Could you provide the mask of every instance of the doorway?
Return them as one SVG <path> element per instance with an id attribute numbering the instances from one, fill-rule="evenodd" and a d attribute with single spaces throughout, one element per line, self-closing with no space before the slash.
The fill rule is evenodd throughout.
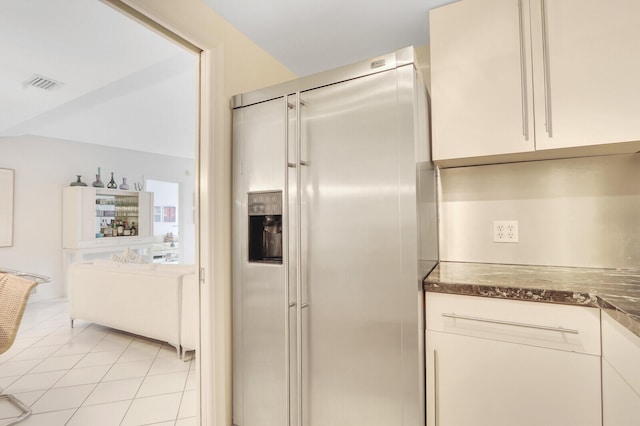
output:
<path id="1" fill-rule="evenodd" d="M 21 263 L 38 264 L 37 272 L 54 277 L 50 285 L 44 286 L 34 300 L 65 296 L 62 261 L 61 204 L 61 187 L 67 187 L 76 173 L 84 175 L 83 180 L 91 185 L 94 174 L 114 172 L 119 184 L 123 177 L 128 177 L 131 191 L 137 190 L 135 183 L 144 182 L 145 175 L 180 182 L 180 194 L 185 200 L 166 210 L 167 222 L 172 219 L 179 223 L 180 261 L 186 258 L 185 230 L 180 222 L 195 227 L 191 210 L 193 195 L 197 191 L 198 131 L 173 133 L 167 124 L 179 116 L 169 108 L 162 109 L 161 98 L 170 99 L 169 105 L 188 112 L 192 127 L 197 127 L 197 84 L 199 52 L 185 50 L 193 57 L 190 73 L 194 78 L 179 90 L 168 90 L 162 77 L 173 82 L 181 80 L 182 55 L 163 55 L 161 47 L 140 50 L 136 41 L 153 38 L 135 30 L 135 36 L 125 37 L 116 22 L 128 19 L 111 12 L 111 18 L 93 17 L 93 9 L 109 10 L 100 2 L 70 1 L 63 4 L 43 0 L 38 4 L 44 7 L 20 6 L 18 2 L 2 10 L 6 20 L 9 11 L 21 8 L 28 9 L 28 20 L 5 26 L 5 29 L 19 29 L 16 34 L 29 33 L 31 38 L 7 37 L 16 44 L 10 52 L 16 51 L 31 64 L 36 58 L 45 60 L 46 67 L 29 67 L 29 72 L 41 72 L 64 83 L 51 92 L 39 94 L 20 86 L 20 93 L 40 96 L 40 101 L 32 103 L 42 109 L 54 97 L 59 97 L 59 107 L 54 111 L 37 110 L 33 118 L 15 125 L 3 140 L 2 162 L 17 169 L 18 213 L 23 219 L 17 222 L 16 233 L 21 243 L 3 250 L 3 266 L 13 266 L 17 269 L 28 269 Z M 65 98 L 66 93 L 73 91 L 90 76 L 102 77 L 101 86 L 88 89 L 78 98 Z M 125 47 L 135 50 L 128 58 L 133 64 L 131 73 L 106 54 L 114 51 L 120 55 L 126 51 Z M 82 78 L 59 77 L 64 69 L 85 70 L 83 63 L 98 65 L 97 72 L 80 72 Z M 53 38 L 58 34 L 68 34 L 82 46 L 78 55 L 71 55 L 72 43 L 57 43 Z M 28 39 L 38 41 L 37 46 L 45 48 L 47 54 L 30 54 L 22 43 Z M 101 33 L 116 43 L 124 37 L 116 48 L 108 49 L 97 42 L 94 33 Z M 54 9 L 63 12 L 63 16 L 79 17 L 80 23 L 72 25 L 51 15 Z M 159 66 L 144 60 L 155 52 L 162 60 Z M 193 99 L 182 102 L 181 94 L 191 91 Z M 32 27 L 50 30 L 43 36 L 38 36 Z M 190 154 L 175 153 L 181 147 L 189 147 Z M 64 54 L 57 53 L 53 47 L 64 47 Z M 110 80 L 111 76 L 128 77 L 117 81 Z M 146 151 L 148 147 L 162 150 L 158 152 Z M 192 254 L 196 250 L 194 241 L 191 248 Z M 74 60 L 68 64 L 61 59 Z"/>
<path id="2" fill-rule="evenodd" d="M 170 182 L 150 179 L 146 179 L 146 191 L 153 193 L 153 246 L 151 255 L 153 263 L 184 263 L 184 256 L 181 256 L 182 249 L 180 243 L 181 237 L 184 234 L 181 229 L 180 222 L 180 184 L 176 182 Z"/>

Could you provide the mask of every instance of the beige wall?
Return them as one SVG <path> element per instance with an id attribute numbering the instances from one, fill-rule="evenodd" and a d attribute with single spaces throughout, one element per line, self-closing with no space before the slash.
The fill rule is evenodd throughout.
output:
<path id="1" fill-rule="evenodd" d="M 236 94 L 250 91 L 295 78 L 294 74 L 211 9 L 202 0 L 181 0 L 177 2 L 173 0 L 125 0 L 124 2 L 148 16 L 152 16 L 159 23 L 203 49 L 221 48 L 224 52 L 222 56 L 224 96 L 229 97 Z"/>
<path id="2" fill-rule="evenodd" d="M 440 171 L 441 182 L 440 231 L 441 261 L 454 261 L 619 268 L 640 267 L 640 154 L 618 155 L 444 169 Z M 519 220 L 519 243 L 493 243 L 492 220 Z"/>
<path id="3" fill-rule="evenodd" d="M 430 94 L 431 91 L 430 72 L 430 45 L 424 45 L 422 46 L 417 46 L 415 47 L 417 67 L 420 71 Z"/>
<path id="4" fill-rule="evenodd" d="M 0 266 L 42 274 L 53 278 L 49 284 L 38 286 L 29 303 L 48 299 L 68 296 L 68 290 L 64 280 L 62 230 L 62 188 L 68 186 L 78 173 L 82 176 L 82 180 L 89 185 L 94 181 L 97 167 L 101 167 L 102 180 L 106 184 L 112 171 L 119 184 L 126 176 L 131 187 L 135 181 L 143 182 L 147 177 L 181 183 L 183 194 L 179 207 L 186 211 L 190 210 L 192 194 L 194 190 L 193 174 L 194 166 L 193 160 L 132 150 L 31 135 L 13 137 L 0 137 L 0 168 L 10 168 L 15 170 L 14 238 L 13 246 L 0 249 Z M 181 238 L 181 244 L 194 246 L 195 242 L 187 237 L 186 241 Z"/>

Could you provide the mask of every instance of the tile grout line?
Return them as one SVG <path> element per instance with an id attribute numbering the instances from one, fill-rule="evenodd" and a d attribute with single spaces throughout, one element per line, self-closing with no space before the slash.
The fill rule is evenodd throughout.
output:
<path id="1" fill-rule="evenodd" d="M 180 412 L 181 407 L 182 409 L 182 404 L 184 401 L 185 394 L 187 391 L 186 387 L 189 379 L 189 375 L 191 370 L 191 366 L 193 361 L 191 358 L 189 361 L 189 368 L 187 371 L 187 373 L 183 387 L 179 405 L 178 406 L 178 410 L 176 414 L 176 417 L 174 421 L 174 426 L 175 426 L 180 418 L 179 419 Z"/>
<path id="2" fill-rule="evenodd" d="M 121 347 L 117 357 L 104 365 L 106 369 L 97 382 L 87 383 L 83 380 L 78 380 L 76 385 L 72 377 L 69 385 L 56 387 L 62 380 L 91 354 L 103 352 L 111 352 L 107 344 L 103 350 L 92 352 L 99 345 L 109 340 L 109 336 L 117 337 L 123 332 L 107 327 L 103 327 L 93 323 L 89 323 L 76 333 L 71 333 L 68 339 L 61 343 L 40 346 L 36 348 L 51 348 L 51 352 L 39 361 L 36 357 L 33 365 L 8 383 L 5 388 L 30 375 L 62 372 L 60 377 L 52 376 L 53 381 L 51 385 L 45 388 L 25 391 L 19 393 L 26 393 L 43 392 L 29 404 L 33 407 L 52 390 L 93 385 L 78 407 L 44 411 L 35 415 L 67 411 L 71 413 L 65 424 L 69 424 L 88 400 L 95 392 L 100 384 L 105 383 L 104 379 L 124 357 L 128 350 L 140 343 L 140 350 L 147 350 L 147 343 L 155 350 L 148 366 L 131 400 L 111 401 L 90 405 L 95 406 L 105 405 L 127 401 L 128 405 L 119 423 L 123 424 L 133 405 L 136 400 L 179 393 L 177 410 L 174 418 L 166 420 L 176 425 L 180 419 L 180 410 L 185 400 L 185 395 L 189 378 L 193 365 L 193 358 L 186 362 L 187 366 L 185 370 L 173 371 L 173 366 L 159 368 L 156 374 L 150 373 L 158 361 L 165 358 L 169 358 L 167 350 L 172 349 L 166 342 L 159 342 L 129 333 L 121 334 L 132 338 Z M 55 303 L 55 308 L 48 308 L 45 304 L 39 305 L 44 307 L 41 313 L 37 310 L 30 312 L 31 316 L 41 318 L 36 322 L 30 323 L 30 326 L 22 330 L 21 335 L 32 333 L 36 334 L 45 333 L 41 336 L 25 337 L 33 340 L 10 357 L 0 361 L 0 365 L 14 360 L 18 356 L 27 354 L 29 350 L 34 350 L 39 343 L 48 338 L 53 341 L 61 339 L 51 337 L 68 333 L 68 326 L 63 325 L 60 317 L 65 314 L 66 307 L 61 303 Z M 177 392 L 169 392 L 143 397 L 139 395 L 146 380 L 151 377 L 172 374 L 176 374 L 185 372 L 184 381 Z M 36 373 L 32 371 L 45 362 L 55 358 L 82 355 L 69 367 Z M 74 343 L 86 347 L 79 353 L 72 353 L 73 349 L 68 346 Z M 60 322 L 60 325 L 50 328 L 45 326 L 53 322 Z M 66 347 L 69 353 L 60 354 Z M 95 381 L 97 376 L 85 381 Z M 90 366 L 86 368 L 100 367 L 102 365 Z M 36 378 L 34 387 L 39 386 Z M 117 339 L 112 341 L 117 347 Z M 132 356 L 132 361 L 125 362 L 137 362 Z M 80 338 L 80 342 L 73 341 Z M 46 316 L 42 312 L 47 311 Z M 129 380 L 125 378 L 120 380 Z M 95 336 L 91 335 L 96 332 Z"/>
<path id="3" fill-rule="evenodd" d="M 33 347 L 37 343 L 42 340 L 48 337 L 58 329 L 62 327 L 57 327 L 44 336 L 40 336 L 40 338 L 30 345 L 22 350 L 18 353 L 12 357 L 7 360 L 8 361 L 12 359 L 19 354 Z M 43 393 L 29 406 L 30 408 L 34 405 L 55 385 L 56 381 L 47 389 L 40 389 L 30 392 L 37 392 L 43 390 Z M 19 378 L 15 380 L 12 384 L 16 382 L 24 377 L 29 374 L 29 372 L 35 368 L 51 356 L 51 354 L 43 359 L 32 367 L 32 368 L 23 373 Z M 32 326 L 28 330 L 30 331 L 39 325 L 44 323 L 53 316 L 54 316 L 59 314 L 63 312 L 58 312 L 47 318 L 43 320 Z M 66 342 L 61 345 L 63 345 L 69 342 Z M 55 346 L 54 344 L 49 346 Z"/>
<path id="4" fill-rule="evenodd" d="M 135 340 L 136 339 L 131 339 L 124 349 L 116 359 L 117 360 L 113 361 L 108 369 L 99 381 L 92 390 L 85 398 L 82 402 L 79 407 L 76 408 L 74 412 L 70 417 L 65 424 L 66 426 L 70 422 L 84 404 L 96 390 L 99 384 L 103 383 L 102 379 L 103 380 L 113 368 L 122 356 Z M 106 337 L 112 334 L 112 331 L 108 332 L 100 341 L 100 342 L 95 345 L 94 344 L 94 348 L 100 343 L 106 339 Z M 88 352 L 87 355 L 92 352 Z M 130 403 L 131 405 L 133 398 Z M 100 405 L 99 403 L 95 405 Z"/>
<path id="5" fill-rule="evenodd" d="M 144 377 L 130 402 L 130 403 L 125 412 L 121 421 L 120 422 L 120 426 L 122 426 L 122 424 L 126 418 L 130 410 L 132 405 L 136 398 L 141 388 L 149 374 L 149 372 L 158 357 L 158 355 L 162 347 L 162 344 L 158 350 L 158 351 L 150 364 Z M 131 341 L 135 341 L 135 339 Z"/>
<path id="6" fill-rule="evenodd" d="M 91 352 L 86 352 L 80 359 L 69 368 L 59 370 L 55 370 L 38 373 L 33 374 L 40 374 L 53 373 L 59 371 L 65 371 L 65 373 L 48 388 L 44 389 L 38 389 L 30 392 L 36 392 L 43 391 L 43 393 L 29 406 L 32 407 L 50 391 L 54 388 L 56 384 L 61 380 L 79 363 Z M 89 324 L 88 326 L 84 327 L 82 331 L 73 336 L 68 341 L 58 345 L 58 349 L 48 356 L 25 373 L 20 378 L 29 375 L 30 370 L 31 371 L 43 362 L 51 358 L 55 358 L 55 353 L 70 342 L 74 338 L 81 335 L 95 324 Z M 59 329 L 63 327 L 61 326 L 51 331 L 47 336 L 43 336 L 42 339 L 49 337 Z M 107 333 L 97 342 L 91 347 L 93 348 L 103 341 L 109 333 Z M 42 414 L 60 411 L 70 410 L 71 408 L 67 409 L 53 410 L 35 414 Z M 74 386 L 65 386 L 65 387 L 55 388 L 56 389 L 62 389 L 66 387 L 73 387 Z M 97 385 L 99 383 L 95 383 L 94 390 Z M 74 410 L 74 416 L 76 411 L 79 407 Z M 88 383 L 85 385 L 89 385 L 93 383 Z M 89 394 L 90 394 L 94 391 L 92 390 Z M 47 320 L 43 320 L 41 323 Z M 54 344 L 49 346 L 55 346 Z"/>
<path id="7" fill-rule="evenodd" d="M 30 409 L 32 407 L 50 391 L 52 390 L 57 383 L 65 377 L 68 372 L 72 369 L 83 359 L 91 352 L 86 352 L 72 367 L 62 370 L 56 370 L 48 372 L 44 372 L 41 374 L 51 373 L 57 371 L 67 371 L 47 389 L 30 405 Z M 86 327 L 80 332 L 76 335 L 72 336 L 68 341 L 59 345 L 59 348 L 46 358 L 44 359 L 30 370 L 29 371 L 36 367 L 46 360 L 53 357 L 55 353 L 70 342 L 74 338 L 86 332 L 93 324 L 91 324 Z M 62 409 L 60 410 L 55 410 L 42 412 L 36 414 L 41 414 L 67 410 L 68 409 Z M 105 334 L 102 339 L 93 346 L 94 347 L 105 339 L 108 334 Z M 45 338 L 52 335 L 55 331 L 54 330 L 46 336 L 42 337 Z M 77 411 L 79 407 L 75 409 L 74 413 L 69 420 L 73 417 Z M 28 372 L 20 376 L 23 377 L 29 374 Z M 88 394 L 91 394 L 97 385 L 96 383 L 93 390 Z M 39 372 L 34 374 L 40 374 Z"/>
<path id="8" fill-rule="evenodd" d="M 19 378 L 15 380 L 12 384 L 25 377 L 34 369 L 52 356 L 59 348 L 51 354 L 46 357 L 36 364 L 30 369 L 23 373 Z M 50 331 L 47 335 L 43 336 L 35 342 L 29 346 L 23 349 L 20 353 L 25 351 L 34 347 L 34 345 L 50 336 L 57 330 L 63 326 L 60 326 Z M 44 392 L 30 405 L 30 409 L 34 405 L 50 390 L 51 390 L 57 381 L 55 381 L 48 389 L 39 389 L 32 392 L 42 391 Z M 29 328 L 29 332 L 35 328 L 39 325 L 44 323 L 48 320 L 63 312 L 58 312 L 47 318 L 41 321 Z M 59 345 L 60 346 L 65 344 L 69 342 L 68 341 L 60 345 Z M 56 346 L 54 345 L 44 345 L 47 346 Z M 48 372 L 44 372 L 41 374 L 45 374 Z M 14 357 L 18 355 L 17 353 Z"/>

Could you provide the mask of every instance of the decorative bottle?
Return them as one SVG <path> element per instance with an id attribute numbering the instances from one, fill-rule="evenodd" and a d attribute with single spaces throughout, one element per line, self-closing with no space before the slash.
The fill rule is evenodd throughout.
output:
<path id="1" fill-rule="evenodd" d="M 81 181 L 81 175 L 75 175 L 77 176 L 77 180 L 73 182 L 70 183 L 70 186 L 87 186 L 87 184 Z"/>
<path id="2" fill-rule="evenodd" d="M 126 177 L 123 177 L 123 182 L 120 186 L 119 188 L 122 190 L 129 190 L 129 185 L 127 184 Z"/>
<path id="3" fill-rule="evenodd" d="M 107 184 L 107 188 L 114 189 L 118 188 L 117 187 L 117 184 L 114 179 L 114 174 L 115 173 L 111 172 L 111 179 L 109 183 Z"/>
<path id="4" fill-rule="evenodd" d="M 104 188 L 104 184 L 101 180 L 101 174 L 100 167 L 98 167 L 98 172 L 96 175 L 96 182 L 95 180 L 92 184 L 93 187 L 100 188 Z"/>

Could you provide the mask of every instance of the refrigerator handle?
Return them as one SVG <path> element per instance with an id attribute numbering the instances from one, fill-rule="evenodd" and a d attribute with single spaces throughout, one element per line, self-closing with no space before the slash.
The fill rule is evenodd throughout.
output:
<path id="1" fill-rule="evenodd" d="M 290 137 L 289 127 L 290 111 L 296 107 L 288 101 L 288 96 L 284 96 L 284 111 L 285 165 L 285 178 L 283 200 L 283 210 L 284 214 L 283 227 L 283 241 L 285 288 L 285 378 L 287 389 L 286 402 L 287 426 L 298 426 L 292 420 L 292 393 L 296 392 L 292 388 L 292 375 L 296 375 L 292 369 L 292 362 L 297 362 L 297 345 L 292 344 L 292 334 L 296 335 L 291 329 L 291 319 L 297 320 L 297 291 L 291 287 L 297 284 L 297 273 L 291 271 L 292 262 L 297 267 L 297 242 L 293 237 L 297 235 L 296 229 L 297 225 L 297 204 L 293 208 L 293 217 L 291 209 L 291 195 L 297 195 L 296 184 L 291 182 L 293 179 L 297 180 L 296 159 L 296 154 L 292 155 L 291 148 L 297 150 L 295 138 Z"/>
<path id="2" fill-rule="evenodd" d="M 285 152 L 284 154 L 286 166 L 285 171 L 285 179 L 283 199 L 283 243 L 285 290 L 285 318 L 285 381 L 287 389 L 286 406 L 286 412 L 290 413 L 290 395 L 291 391 L 290 386 L 290 335 L 289 331 L 290 325 L 290 312 L 291 302 L 289 288 L 290 284 L 289 267 L 290 258 L 289 257 L 289 231 L 290 227 L 289 212 L 289 201 L 288 168 L 292 166 L 288 158 L 289 145 L 288 130 L 288 114 L 289 106 L 287 96 L 284 96 L 284 126 Z M 287 414 L 288 420 L 291 417 Z"/>
<path id="3" fill-rule="evenodd" d="M 298 129 L 297 136 L 299 157 L 297 163 L 301 166 L 309 166 L 310 162 L 303 158 L 306 156 L 307 152 L 303 144 L 301 128 L 301 111 L 303 107 L 307 107 L 307 102 L 300 98 L 300 94 L 298 91 L 296 104 L 298 107 L 296 108 L 297 114 L 296 124 L 298 122 Z"/>
<path id="4" fill-rule="evenodd" d="M 296 310 L 297 328 L 296 327 L 297 334 L 296 338 L 297 350 L 297 426 L 303 426 L 303 379 L 302 375 L 303 367 L 303 325 L 302 318 L 302 308 L 304 295 L 302 292 L 302 279 L 303 275 L 302 266 L 302 216 L 301 212 L 302 200 L 302 171 L 299 166 L 296 175 L 296 244 L 296 251 L 297 293 L 299 300 Z M 301 105 L 300 92 L 297 92 L 295 101 L 296 107 L 296 118 L 295 122 L 296 138 L 296 165 L 300 166 L 302 164 L 301 157 L 302 144 L 301 137 Z"/>
<path id="5" fill-rule="evenodd" d="M 288 216 L 293 224 L 288 228 L 292 230 L 288 235 L 289 243 L 294 248 L 287 253 L 295 252 L 295 259 L 289 258 L 291 262 L 295 261 L 295 297 L 288 296 L 288 308 L 295 308 L 296 333 L 295 337 L 296 341 L 295 348 L 296 366 L 295 373 L 296 401 L 295 426 L 303 426 L 303 399 L 305 395 L 303 385 L 304 349 L 305 325 L 303 318 L 303 310 L 308 308 L 310 304 L 305 301 L 307 293 L 305 286 L 305 267 L 302 232 L 303 226 L 303 215 L 302 211 L 304 190 L 302 185 L 303 181 L 304 166 L 310 166 L 309 161 L 302 159 L 303 151 L 301 116 L 301 110 L 306 104 L 300 97 L 300 92 L 296 92 L 294 102 L 285 102 L 288 115 L 291 110 L 295 110 L 295 141 L 290 140 L 287 127 L 287 155 L 291 153 L 289 144 L 295 143 L 295 160 L 287 157 L 287 168 L 293 170 L 295 175 L 295 201 L 292 205 L 295 210 L 293 214 Z M 287 185 L 287 193 L 292 186 L 288 176 Z M 292 293 L 288 280 L 287 292 Z M 287 340 L 290 341 L 292 336 L 288 334 Z M 287 321 L 291 314 L 287 313 Z M 291 414 L 291 404 L 288 410 Z M 287 126 L 289 117 L 287 114 Z M 292 419 L 290 415 L 290 425 Z M 289 360 L 288 367 L 291 365 Z"/>

